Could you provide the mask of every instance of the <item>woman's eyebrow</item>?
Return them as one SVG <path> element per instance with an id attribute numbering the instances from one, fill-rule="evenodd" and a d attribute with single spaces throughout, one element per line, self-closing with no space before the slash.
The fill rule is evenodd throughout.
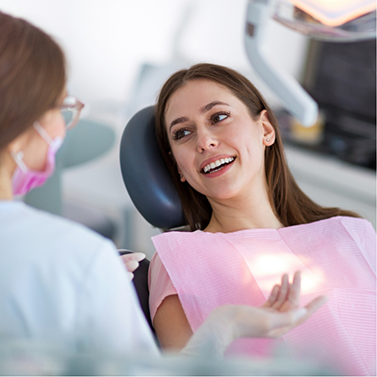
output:
<path id="1" fill-rule="evenodd" d="M 203 113 L 204 113 L 212 109 L 214 106 L 219 105 L 223 105 L 230 106 L 229 104 L 221 101 L 214 101 L 206 105 L 203 108 L 202 107 L 200 111 Z"/>
<path id="2" fill-rule="evenodd" d="M 204 113 L 211 110 L 214 106 L 219 105 L 223 105 L 230 106 L 229 104 L 221 101 L 214 101 L 210 103 L 201 108 L 199 112 Z M 188 121 L 188 118 L 186 117 L 179 117 L 171 122 L 169 128 L 169 132 L 174 125 Z"/>
<path id="3" fill-rule="evenodd" d="M 170 123 L 169 132 L 170 130 L 174 125 L 185 122 L 189 119 L 185 117 L 180 117 L 174 120 Z"/>

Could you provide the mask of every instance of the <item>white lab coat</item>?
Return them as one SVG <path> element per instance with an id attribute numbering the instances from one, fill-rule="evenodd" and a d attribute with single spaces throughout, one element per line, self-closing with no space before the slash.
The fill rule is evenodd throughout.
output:
<path id="1" fill-rule="evenodd" d="M 65 347 L 70 351 L 79 350 L 101 351 L 112 355 L 140 351 L 158 354 L 158 350 L 140 307 L 133 286 L 129 281 L 124 267 L 113 243 L 81 225 L 33 208 L 21 202 L 9 201 L 0 201 L 0 338 L 12 338 L 25 339 L 54 344 Z"/>

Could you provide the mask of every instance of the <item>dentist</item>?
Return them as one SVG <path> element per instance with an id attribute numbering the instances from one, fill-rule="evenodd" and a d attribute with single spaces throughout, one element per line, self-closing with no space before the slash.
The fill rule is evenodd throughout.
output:
<path id="1" fill-rule="evenodd" d="M 66 63 L 63 51 L 47 34 L 25 21 L 0 12 L 0 278 L 0 338 L 30 339 L 36 342 L 51 343 L 71 350 L 86 349 L 116 352 L 128 352 L 141 349 L 145 352 L 158 353 L 154 340 L 145 321 L 125 268 L 113 243 L 81 225 L 33 208 L 20 201 L 13 200 L 14 195 L 22 195 L 42 184 L 52 175 L 55 165 L 55 154 L 61 145 L 68 130 L 77 124 L 83 103 L 66 93 Z"/>

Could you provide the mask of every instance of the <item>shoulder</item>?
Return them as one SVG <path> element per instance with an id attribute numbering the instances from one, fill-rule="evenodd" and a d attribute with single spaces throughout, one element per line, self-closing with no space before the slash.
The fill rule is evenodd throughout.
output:
<path id="1" fill-rule="evenodd" d="M 34 228 L 41 225 L 48 226 L 50 229 L 55 227 L 64 228 L 69 230 L 80 231 L 80 230 L 88 233 L 89 229 L 78 223 L 60 216 L 33 207 L 22 202 L 7 202 L 9 203 L 0 202 L 0 222 L 4 221 L 5 215 L 8 219 L 8 226 L 16 225 L 12 220 L 17 220 L 17 227 L 24 227 L 28 226 Z"/>
<path id="2" fill-rule="evenodd" d="M 156 236 L 152 237 L 152 241 L 157 251 L 162 251 L 170 248 L 174 248 L 176 250 L 182 248 L 186 249 L 189 245 L 195 245 L 204 243 L 208 242 L 220 236 L 215 233 L 210 233 L 198 230 L 194 231 L 173 231 L 165 232 Z"/>
<path id="3" fill-rule="evenodd" d="M 152 322 L 158 309 L 166 297 L 178 294 L 165 267 L 162 262 L 157 252 L 152 257 L 149 271 L 149 275 L 148 280 L 150 293 L 149 300 L 151 318 Z"/>
<path id="4" fill-rule="evenodd" d="M 53 214 L 40 210 L 34 208 L 21 202 L 1 204 L 0 217 L 1 241 L 3 245 L 7 245 L 7 249 L 19 258 L 25 258 L 29 261 L 36 261 L 40 259 L 43 263 L 54 262 L 62 263 L 64 265 L 75 263 L 88 263 L 98 252 L 103 252 L 116 254 L 116 248 L 112 241 L 91 230 L 83 225 Z"/>
<path id="5" fill-rule="evenodd" d="M 313 233 L 318 236 L 319 242 L 320 242 L 321 237 L 325 237 L 326 243 L 331 245 L 331 243 L 339 245 L 342 247 L 342 251 L 354 249 L 359 251 L 358 255 L 362 255 L 367 260 L 369 264 L 374 265 L 376 254 L 376 233 L 371 223 L 367 219 L 342 216 L 338 216 L 332 218 L 312 223 L 315 231 Z"/>
<path id="6" fill-rule="evenodd" d="M 336 229 L 338 228 L 342 228 L 347 231 L 351 235 L 363 235 L 367 234 L 376 236 L 376 233 L 372 224 L 368 220 L 361 218 L 352 217 L 344 216 L 337 216 L 332 218 L 320 221 L 315 223 L 321 223 L 322 226 Z"/>
<path id="7" fill-rule="evenodd" d="M 359 218 L 351 217 L 340 216 L 335 218 L 353 239 L 359 243 L 371 242 L 372 240 L 375 245 L 376 239 L 376 232 L 371 223 L 367 220 Z"/>
<path id="8" fill-rule="evenodd" d="M 183 239 L 200 237 L 205 232 L 201 231 L 197 230 L 198 231 L 167 231 L 152 237 L 153 242 L 154 241 L 163 241 L 178 240 Z"/>
<path id="9" fill-rule="evenodd" d="M 336 216 L 338 217 L 330 218 L 334 221 L 341 223 L 345 226 L 353 226 L 363 228 L 368 228 L 373 229 L 371 222 L 363 218 L 350 217 L 346 216 Z"/>
<path id="10" fill-rule="evenodd" d="M 308 223 L 289 226 L 285 228 L 281 228 L 282 231 L 287 231 L 304 232 L 311 232 L 317 230 L 329 232 L 333 232 L 341 229 L 345 229 L 366 230 L 370 232 L 375 233 L 374 229 L 372 225 L 368 220 L 361 218 L 352 217 L 344 216 L 337 216 Z"/>
<path id="11" fill-rule="evenodd" d="M 155 252 L 151 259 L 150 263 L 149 272 L 149 282 L 157 280 L 159 280 L 159 276 L 167 276 L 167 273 L 165 268 L 158 253 L 159 252 Z"/>

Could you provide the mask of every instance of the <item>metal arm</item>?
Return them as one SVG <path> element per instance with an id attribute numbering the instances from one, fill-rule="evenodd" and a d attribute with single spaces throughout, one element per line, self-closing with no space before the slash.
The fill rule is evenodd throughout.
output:
<path id="1" fill-rule="evenodd" d="M 265 56 L 267 50 L 267 45 L 263 40 L 267 23 L 272 11 L 272 0 L 249 0 L 247 10 L 246 23 L 245 44 L 246 50 L 250 63 L 266 84 L 271 88 L 287 110 L 305 126 L 310 127 L 316 122 L 318 113 L 318 105 L 292 76 L 289 75 L 278 67 L 273 65 L 272 61 Z"/>

